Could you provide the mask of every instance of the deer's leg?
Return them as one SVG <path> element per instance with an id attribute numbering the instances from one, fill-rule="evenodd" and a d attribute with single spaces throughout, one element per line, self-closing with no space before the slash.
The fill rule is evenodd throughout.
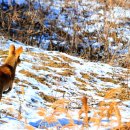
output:
<path id="1" fill-rule="evenodd" d="M 0 100 L 1 102 L 2 95 L 3 87 L 0 87 Z"/>
<path id="2" fill-rule="evenodd" d="M 12 90 L 12 87 L 13 83 L 12 81 L 9 85 L 8 90 L 4 91 L 3 90 L 3 94 L 6 94 Z"/>
<path id="3" fill-rule="evenodd" d="M 12 90 L 13 89 L 9 87 L 8 90 L 4 91 L 3 94 L 6 94 Z"/>

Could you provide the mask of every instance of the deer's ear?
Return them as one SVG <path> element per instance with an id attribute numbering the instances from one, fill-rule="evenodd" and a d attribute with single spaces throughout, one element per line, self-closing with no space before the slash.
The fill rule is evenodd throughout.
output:
<path id="1" fill-rule="evenodd" d="M 21 47 L 19 47 L 15 52 L 16 55 L 19 56 L 21 56 L 19 55 L 23 52 L 23 48 Z"/>
<path id="2" fill-rule="evenodd" d="M 14 53 L 15 55 L 15 46 L 14 45 L 10 45 L 9 52 L 9 56 L 13 55 Z"/>

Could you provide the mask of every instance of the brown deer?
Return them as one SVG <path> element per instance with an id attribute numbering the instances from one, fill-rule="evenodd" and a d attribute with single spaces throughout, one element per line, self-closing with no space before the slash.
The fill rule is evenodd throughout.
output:
<path id="1" fill-rule="evenodd" d="M 23 52 L 23 48 L 21 47 L 20 47 L 17 49 L 16 50 L 14 45 L 11 45 L 9 49 L 9 53 L 7 59 L 6 57 L 5 63 L 1 66 L 0 67 L 0 101 L 2 97 L 3 92 L 5 94 L 6 94 L 11 91 L 13 83 L 15 76 L 15 71 L 17 66 L 20 61 L 20 57 L 19 59 L 21 53 Z"/>

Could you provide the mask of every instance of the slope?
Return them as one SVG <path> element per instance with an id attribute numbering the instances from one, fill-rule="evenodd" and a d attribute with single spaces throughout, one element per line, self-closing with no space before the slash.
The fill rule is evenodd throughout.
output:
<path id="1" fill-rule="evenodd" d="M 101 101 L 110 102 L 117 102 L 121 115 L 122 122 L 128 122 L 130 118 L 130 115 L 127 114 L 130 109 L 130 105 L 129 86 L 130 85 L 129 78 L 129 70 L 123 68 L 110 66 L 112 65 L 96 62 L 92 62 L 68 55 L 67 54 L 54 51 L 46 51 L 36 48 L 28 46 L 25 46 L 21 43 L 15 43 L 11 41 L 7 41 L 6 43 L 1 43 L 0 50 L 0 59 L 2 63 L 7 54 L 8 47 L 12 44 L 18 46 L 22 45 L 24 49 L 24 52 L 21 57 L 22 63 L 18 66 L 13 90 L 8 94 L 4 96 L 1 102 L 0 108 L 1 112 L 0 130 L 5 129 L 9 130 L 25 129 L 30 129 L 28 128 L 38 129 L 34 127 L 31 127 L 29 122 L 34 122 L 43 119 L 47 116 L 51 116 L 53 110 L 52 105 L 59 99 L 65 99 L 70 102 L 67 106 L 72 119 L 78 119 L 78 110 L 82 107 L 81 100 L 82 96 L 87 96 L 88 100 L 88 104 L 91 109 L 89 114 L 89 118 L 92 118 L 98 107 L 99 109 Z M 56 116 L 56 120 L 67 116 L 63 114 L 59 114 L 61 115 Z M 90 125 L 90 129 L 97 127 L 94 125 Z M 106 128 L 102 124 L 100 129 Z M 109 128 L 113 127 L 110 124 L 108 127 Z M 108 122 L 108 119 L 105 119 L 105 122 Z M 80 124 L 79 128 L 83 127 Z M 39 111 L 41 112 L 42 109 L 42 115 Z M 117 124 L 114 125 L 117 126 Z"/>

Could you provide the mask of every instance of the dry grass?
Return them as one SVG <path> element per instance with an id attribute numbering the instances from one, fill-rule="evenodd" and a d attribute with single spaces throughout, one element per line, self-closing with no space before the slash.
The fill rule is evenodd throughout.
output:
<path id="1" fill-rule="evenodd" d="M 128 8 L 130 8 L 130 4 L 129 0 L 123 0 L 125 1 L 121 0 L 97 0 L 102 3 L 106 3 L 107 5 L 112 7 L 117 6 Z"/>
<path id="2" fill-rule="evenodd" d="M 49 63 L 44 63 L 45 67 L 46 66 L 57 68 L 71 68 L 69 69 L 74 68 L 72 67 L 67 63 L 59 62 L 53 61 L 49 61 Z"/>
<path id="3" fill-rule="evenodd" d="M 121 116 L 120 111 L 118 107 L 118 104 L 115 102 L 106 102 L 102 101 L 102 103 L 101 101 L 97 110 L 98 111 L 94 113 L 93 117 L 90 118 L 89 122 L 93 122 L 95 126 L 96 124 L 98 130 L 100 126 L 103 126 L 102 121 L 102 119 L 107 118 L 108 120 L 107 126 L 106 124 L 104 127 L 108 128 L 106 127 L 111 127 L 112 129 L 113 123 L 117 123 L 118 125 L 118 127 L 120 127 L 122 123 L 121 120 Z M 112 117 L 115 116 L 116 118 L 116 120 L 114 120 L 110 117 Z M 110 123 L 109 121 L 110 119 Z"/>
<path id="4" fill-rule="evenodd" d="M 130 122 L 128 122 L 123 124 L 119 127 L 114 128 L 111 130 L 130 130 Z"/>
<path id="5" fill-rule="evenodd" d="M 51 103 L 56 101 L 58 99 L 53 96 L 47 95 L 42 92 L 39 92 L 38 95 L 44 100 L 48 102 L 52 102 Z"/>
<path id="6" fill-rule="evenodd" d="M 60 57 L 53 56 L 53 60 L 56 61 L 62 61 L 58 58 Z"/>
<path id="7" fill-rule="evenodd" d="M 102 122 L 101 122 L 104 117 L 107 117 L 109 121 L 113 119 L 111 117 L 115 116 L 117 120 L 112 121 L 108 122 L 108 123 L 105 127 L 111 126 L 112 123 L 117 122 L 118 124 L 118 128 L 118 129 L 117 129 L 115 128 L 112 130 L 118 130 L 120 128 L 122 128 L 125 126 L 122 126 L 120 110 L 118 107 L 118 104 L 115 102 L 102 102 L 100 103 L 96 113 L 92 116 L 94 117 L 89 117 L 88 113 L 89 111 L 93 111 L 93 109 L 88 107 L 88 101 L 86 97 L 84 96 L 81 100 L 82 102 L 82 106 L 79 112 L 79 119 L 84 112 L 85 116 L 83 118 L 83 124 L 81 129 L 86 129 L 86 127 L 89 127 L 89 123 L 95 123 L 93 124 L 99 128 L 102 124 Z M 50 116 L 46 116 L 45 112 L 43 110 L 42 114 L 43 113 L 41 116 L 41 111 L 40 113 L 41 117 L 43 115 L 46 122 L 47 121 L 49 123 L 57 122 L 57 120 L 56 116 L 63 114 L 63 113 L 66 114 L 66 117 L 69 118 L 69 124 L 68 124 L 60 128 L 62 129 L 66 129 L 64 128 L 70 129 L 74 129 L 76 128 L 76 124 L 74 124 L 73 119 L 72 120 L 73 115 L 70 115 L 68 112 L 67 106 L 69 105 L 70 101 L 65 99 L 60 99 L 52 103 L 53 112 L 49 114 L 51 115 Z M 127 123 L 127 129 L 129 124 L 130 123 Z M 126 125 L 125 127 L 126 128 Z"/>
<path id="8" fill-rule="evenodd" d="M 0 50 L 0 55 L 7 55 L 8 53 L 8 51 L 6 51 Z"/>
<path id="9" fill-rule="evenodd" d="M 37 65 L 33 65 L 32 68 L 33 69 L 38 71 L 39 70 L 49 71 L 49 68 L 45 66 L 41 65 L 37 66 L 39 65 L 35 66 Z"/>
<path id="10" fill-rule="evenodd" d="M 74 75 L 74 71 L 69 69 L 65 69 L 65 70 L 62 71 L 64 72 L 58 72 L 57 74 L 61 75 L 62 76 L 70 76 Z"/>
<path id="11" fill-rule="evenodd" d="M 73 84 L 78 87 L 77 88 L 81 89 L 79 90 L 88 91 L 89 89 L 87 87 L 88 84 L 86 83 L 87 84 L 83 83 L 77 83 Z"/>
<path id="12" fill-rule="evenodd" d="M 77 77 L 76 79 L 77 81 L 82 83 L 83 84 L 87 84 L 86 81 L 85 81 L 82 79 Z"/>
<path id="13" fill-rule="evenodd" d="M 62 54 L 60 55 L 61 59 L 62 59 L 66 62 L 71 63 L 73 60 L 72 59 L 67 57 Z"/>
<path id="14" fill-rule="evenodd" d="M 119 88 L 111 89 L 106 92 L 104 97 L 108 99 L 119 99 L 123 101 L 126 100 L 130 100 L 130 90 L 127 86 L 127 88 L 121 87 Z"/>
<path id="15" fill-rule="evenodd" d="M 69 50 L 69 54 L 74 54 L 73 55 L 77 54 L 77 45 L 82 42 L 83 38 L 87 37 L 91 40 L 96 38 L 97 40 L 98 41 L 105 44 L 105 49 L 102 59 L 98 59 L 96 55 L 95 57 L 93 51 L 90 56 L 87 56 L 86 52 L 83 53 L 85 53 L 85 57 L 84 58 L 92 60 L 101 60 L 105 62 L 108 62 L 110 57 L 108 52 L 106 50 L 107 50 L 109 45 L 108 45 L 107 41 L 108 41 L 107 37 L 111 37 L 113 38 L 115 43 L 123 43 L 122 38 L 118 38 L 117 33 L 116 31 L 112 32 L 108 31 L 116 29 L 115 30 L 122 25 L 115 24 L 117 23 L 115 22 L 111 22 L 106 19 L 105 18 L 107 16 L 104 16 L 104 20 L 105 23 L 104 30 L 100 30 L 99 35 L 98 36 L 96 31 L 92 34 L 88 32 L 84 32 L 80 35 L 76 34 L 82 27 L 77 26 L 78 22 L 76 14 L 72 17 L 72 22 L 73 20 L 75 24 L 71 25 L 73 26 L 68 28 L 73 28 L 75 35 L 71 36 L 68 32 L 66 32 L 62 29 L 57 28 L 57 23 L 59 23 L 58 19 L 54 20 L 49 20 L 47 19 L 50 24 L 51 27 L 46 28 L 43 24 L 43 23 L 46 19 L 46 14 L 50 13 L 50 6 L 48 6 L 47 10 L 42 11 L 44 10 L 41 9 L 35 10 L 32 5 L 33 5 L 31 2 L 30 7 L 28 7 L 17 9 L 17 7 L 14 11 L 13 8 L 10 8 L 10 11 L 5 12 L 1 10 L 1 14 L 0 17 L 1 21 L 0 23 L 2 32 L 5 37 L 10 38 L 15 39 L 29 45 L 35 46 L 39 46 L 44 43 L 40 43 L 38 39 L 45 34 L 49 35 L 50 37 L 54 34 L 52 33 L 58 34 L 59 38 L 58 41 L 64 41 L 68 43 L 70 47 Z M 124 1 L 120 0 L 99 0 L 97 1 L 102 2 L 106 4 L 106 6 L 112 7 L 115 6 L 122 6 L 125 8 L 130 7 L 130 4 L 128 0 Z M 54 60 L 61 61 L 58 59 L 62 58 L 64 61 L 69 62 L 80 62 L 75 60 L 73 60 L 61 54 L 60 58 L 58 58 L 54 57 Z M 72 3 L 69 7 L 76 11 L 73 13 L 78 12 L 76 8 L 75 6 L 75 2 L 69 1 L 66 2 L 69 3 L 73 2 Z M 46 60 L 46 61 L 51 59 L 46 55 L 42 55 L 42 53 L 40 57 L 42 61 Z M 92 25 L 98 22 L 99 22 L 98 18 L 97 20 L 87 22 L 87 25 Z M 64 10 L 67 10 L 68 6 L 64 6 L 63 14 L 65 13 Z M 12 27 L 12 22 L 15 21 L 17 25 Z M 102 6 L 95 9 L 98 10 L 103 7 Z M 55 4 L 53 3 L 55 2 L 50 1 L 51 5 Z M 80 5 L 81 3 L 80 4 L 81 0 L 76 2 Z M 50 39 L 50 44 L 54 41 Z M 55 50 L 55 48 L 59 49 L 57 48 L 59 47 L 54 47 L 52 50 Z M 129 21 L 129 19 L 125 18 L 122 20 L 127 19 L 125 20 Z M 85 14 L 90 12 L 86 11 Z M 108 36 L 104 37 L 104 34 Z M 66 51 L 62 51 L 64 52 L 68 52 L 68 50 Z M 106 53 L 108 53 L 107 56 L 106 58 Z M 103 9 L 105 13 L 105 9 L 103 8 Z M 21 18 L 23 16 L 25 19 Z M 29 49 L 28 52 L 32 49 Z M 79 41 L 76 39 L 80 39 Z M 39 37 L 39 38 L 36 37 L 40 36 Z M 51 50 L 50 48 L 48 49 Z"/>
<path id="16" fill-rule="evenodd" d="M 55 91 L 63 94 L 63 96 L 66 92 L 66 91 L 59 89 L 55 89 Z"/>
<path id="17" fill-rule="evenodd" d="M 90 76 L 86 73 L 79 73 L 83 76 L 81 77 L 85 79 L 90 79 Z"/>
<path id="18" fill-rule="evenodd" d="M 87 96 L 86 98 L 85 96 L 81 99 L 82 103 L 82 106 L 78 114 L 80 119 L 81 114 L 85 113 L 85 116 L 83 120 L 83 125 L 84 127 L 88 127 L 88 120 L 89 122 L 88 117 L 88 113 L 89 109 Z"/>
<path id="19" fill-rule="evenodd" d="M 19 72 L 27 76 L 28 77 L 32 78 L 43 84 L 45 84 L 45 79 L 44 78 L 39 76 L 40 75 L 35 75 L 35 74 L 25 70 L 23 70 L 19 71 Z"/>
<path id="20" fill-rule="evenodd" d="M 100 77 L 97 78 L 104 82 L 109 82 L 115 84 L 121 83 L 120 82 L 112 78 Z"/>
<path id="21" fill-rule="evenodd" d="M 38 53 L 38 54 L 33 52 L 29 53 L 36 58 L 37 58 L 44 62 L 45 61 L 50 61 L 52 59 L 46 54 L 42 53 Z"/>

